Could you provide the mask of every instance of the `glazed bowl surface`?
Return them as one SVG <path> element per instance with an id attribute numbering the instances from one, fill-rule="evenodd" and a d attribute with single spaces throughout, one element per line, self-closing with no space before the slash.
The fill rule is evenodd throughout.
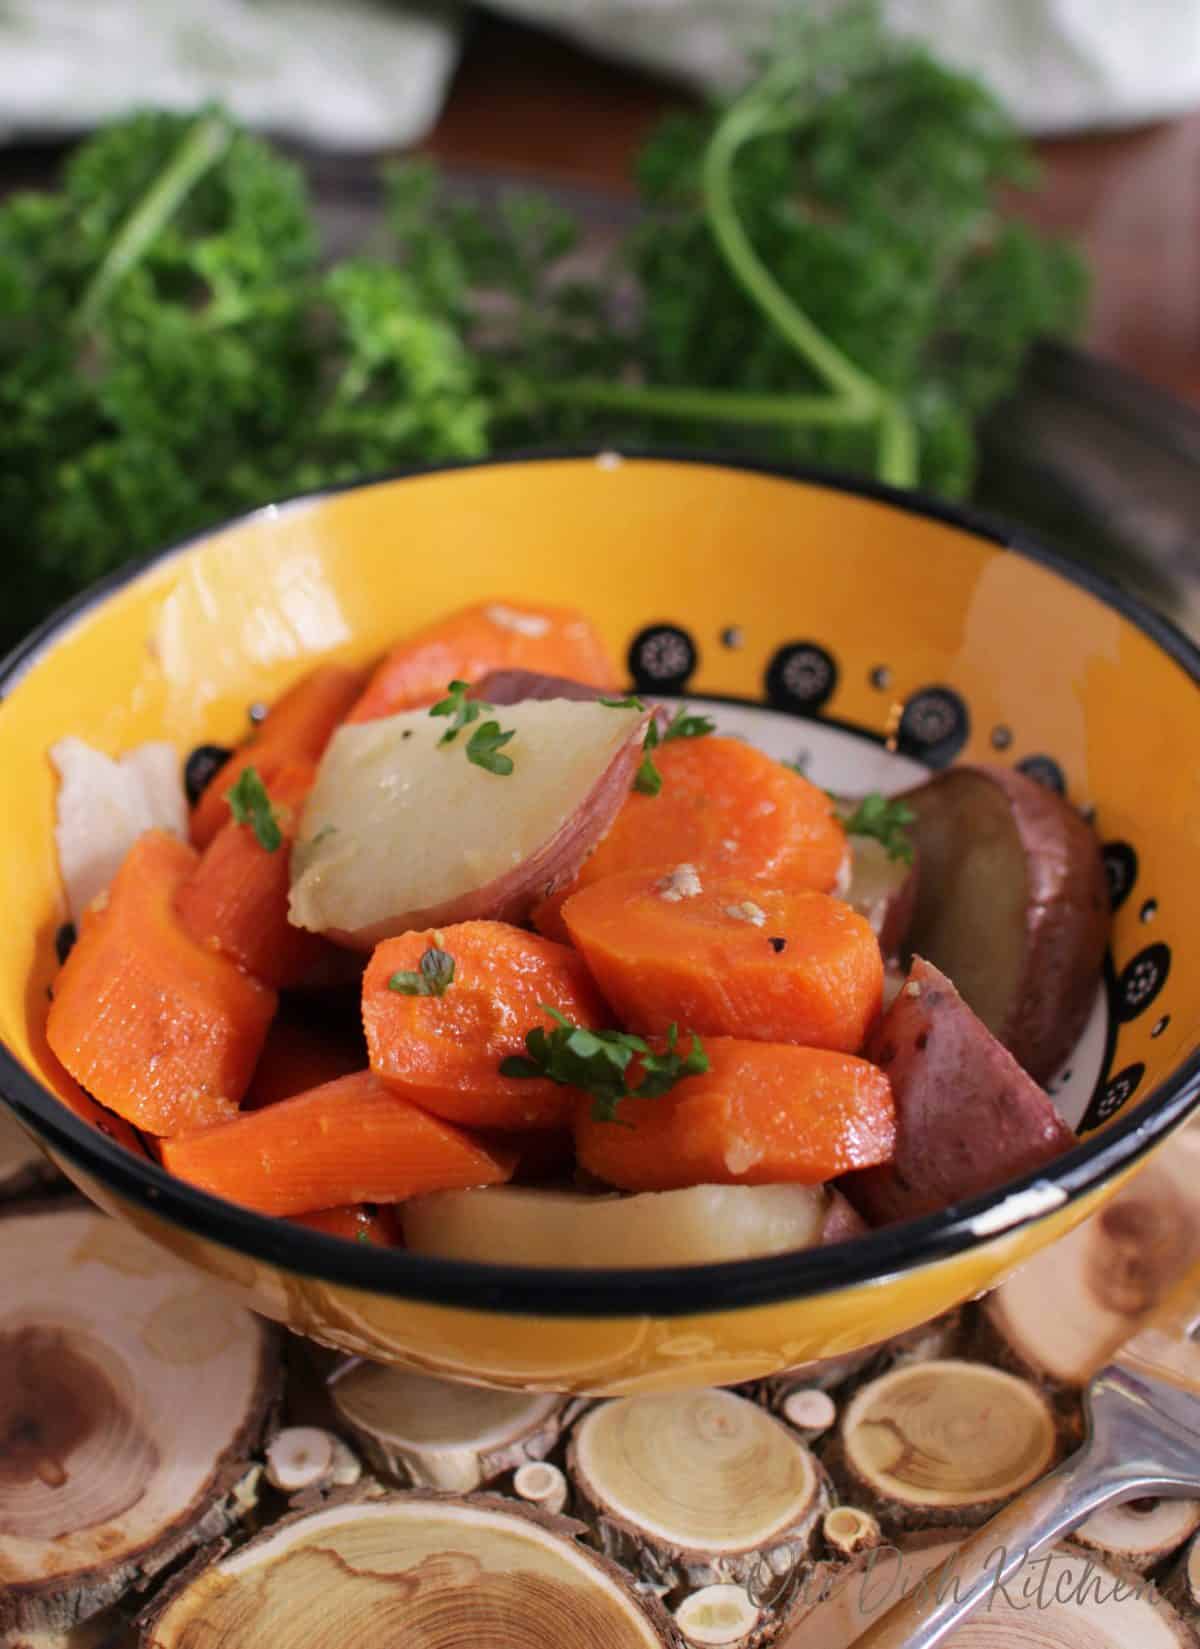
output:
<path id="1" fill-rule="evenodd" d="M 990 1287 L 1022 1260 L 1096 1211 L 1188 1115 L 1200 1095 L 1200 655 L 1179 633 L 1123 595 L 1021 538 L 919 499 L 741 463 L 600 453 L 517 459 L 413 474 L 271 507 L 118 575 L 55 617 L 6 662 L 0 682 L 0 862 L 4 863 L 5 919 L 0 932 L 0 1092 L 57 1164 L 99 1205 L 230 1286 L 253 1308 L 327 1344 L 380 1360 L 484 1383 L 600 1393 L 747 1380 L 893 1336 Z M 723 729 L 743 733 L 833 790 L 892 788 L 957 759 L 1012 762 L 1094 813 L 1109 873 L 1115 920 L 1106 977 L 1083 1037 L 1051 1088 L 1082 1141 L 1047 1171 L 941 1213 L 829 1248 L 708 1267 L 585 1272 L 449 1262 L 352 1243 L 239 1209 L 170 1178 L 56 1064 L 43 1034 L 56 928 L 66 915 L 53 844 L 54 785 L 47 747 L 70 732 L 112 753 L 164 736 L 184 755 L 199 743 L 241 738 L 250 704 L 271 699 L 320 658 L 368 661 L 401 634 L 470 601 L 491 597 L 538 599 L 588 610 L 638 689 L 712 703 Z"/>

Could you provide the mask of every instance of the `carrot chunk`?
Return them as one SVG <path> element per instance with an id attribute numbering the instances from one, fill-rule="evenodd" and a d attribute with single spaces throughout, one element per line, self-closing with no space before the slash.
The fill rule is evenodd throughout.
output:
<path id="1" fill-rule="evenodd" d="M 721 876 L 765 878 L 795 887 L 826 891 L 833 887 L 846 854 L 846 837 L 828 796 L 798 773 L 739 740 L 713 735 L 670 742 L 653 753 L 663 784 L 656 796 L 632 792 L 608 833 L 582 867 L 573 883 L 534 908 L 533 923 L 545 935 L 565 942 L 567 936 L 560 912 L 566 899 L 583 888 L 622 872 L 687 862 Z"/>
<path id="2" fill-rule="evenodd" d="M 706 1184 L 822 1183 L 849 1170 L 890 1161 L 895 1145 L 895 1108 L 886 1074 L 861 1059 L 824 1050 L 715 1037 L 703 1039 L 710 1070 L 682 1079 L 669 1093 L 654 1099 L 626 1098 L 619 1102 L 615 1123 L 596 1120 L 589 1104 L 579 1100 L 574 1130 L 579 1165 L 606 1183 L 630 1191 L 660 1191 Z"/>
<path id="3" fill-rule="evenodd" d="M 304 1214 L 356 1202 L 394 1202 L 424 1192 L 504 1183 L 511 1175 L 515 1160 L 412 1104 L 364 1070 L 224 1124 L 163 1143 L 163 1164 L 173 1173 L 199 1187 L 256 1210 L 275 1215 Z"/>
<path id="4" fill-rule="evenodd" d="M 357 1203 L 292 1217 L 299 1223 L 315 1230 L 344 1239 L 385 1247 L 402 1246 L 402 1228 L 394 1206 Z"/>
<path id="5" fill-rule="evenodd" d="M 719 878 L 688 864 L 666 871 L 634 871 L 596 883 L 573 896 L 563 908 L 564 922 L 600 989 L 626 1027 L 644 1033 L 664 1033 L 672 1022 L 697 1032 L 857 1053 L 881 1005 L 883 966 L 878 941 L 867 920 L 827 894 L 744 879 Z"/>
<path id="6" fill-rule="evenodd" d="M 361 1070 L 366 1062 L 360 1028 L 354 1036 L 320 1023 L 312 1023 L 310 1017 L 296 1010 L 282 1007 L 269 1031 L 249 1088 L 242 1102 L 243 1111 L 270 1105 Z"/>
<path id="7" fill-rule="evenodd" d="M 248 766 L 255 766 L 268 789 L 283 768 L 297 761 L 318 762 L 330 738 L 362 690 L 365 672 L 334 664 L 321 665 L 290 688 L 271 708 L 252 738 L 239 748 L 202 793 L 192 813 L 189 829 L 194 846 L 204 849 L 231 818 L 227 794 Z"/>
<path id="8" fill-rule="evenodd" d="M 262 982 L 280 990 L 297 984 L 309 975 L 323 955 L 327 944 L 320 936 L 292 926 L 288 918 L 291 850 L 304 803 L 316 773 L 313 762 L 290 762 L 264 783 L 282 840 L 272 851 L 263 846 L 253 826 L 230 819 L 207 846 L 195 871 L 181 887 L 175 904 L 181 921 L 197 942 L 221 952 Z"/>
<path id="9" fill-rule="evenodd" d="M 535 1026 L 554 1027 L 540 1004 L 549 1004 L 577 1024 L 597 1029 L 606 1023 L 606 1012 L 580 958 L 568 948 L 502 923 L 473 920 L 434 931 L 412 932 L 384 942 L 376 948 L 364 978 L 363 1015 L 371 1067 L 389 1085 L 432 1112 L 451 1120 L 486 1129 L 526 1131 L 570 1128 L 572 1093 L 547 1079 L 522 1080 L 499 1075 L 501 1060 L 524 1052 L 524 1036 Z M 418 975 L 424 953 L 433 948 L 453 957 L 454 976 L 442 995 L 406 994 L 388 986 L 396 975 Z"/>
<path id="10" fill-rule="evenodd" d="M 590 620 L 577 611 L 530 603 L 495 600 L 472 605 L 428 626 L 396 646 L 376 670 L 368 686 L 347 719 L 364 722 L 428 704 L 442 697 L 452 679 L 474 683 L 491 671 L 517 669 L 572 678 L 577 683 L 609 689 L 619 680 L 618 670 Z"/>
<path id="11" fill-rule="evenodd" d="M 149 1134 L 170 1134 L 215 1123 L 233 1115 L 249 1083 L 276 1007 L 277 996 L 218 953 L 196 943 L 175 914 L 175 896 L 198 862 L 194 850 L 165 833 L 151 832 L 137 840 L 114 879 L 106 901 L 85 914 L 79 937 L 57 979 L 46 1029 L 51 1048 L 72 1076 L 100 1102 Z"/>

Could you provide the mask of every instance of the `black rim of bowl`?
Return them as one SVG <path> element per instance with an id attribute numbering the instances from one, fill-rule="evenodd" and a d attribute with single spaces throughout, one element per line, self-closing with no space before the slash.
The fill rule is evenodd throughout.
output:
<path id="1" fill-rule="evenodd" d="M 1056 1211 L 1094 1189 L 1153 1149 L 1200 1101 L 1200 1048 L 1195 1049 L 1170 1077 L 1097 1136 L 1076 1146 L 1048 1167 L 946 1210 L 834 1245 L 761 1258 L 681 1267 L 571 1269 L 446 1260 L 340 1239 L 230 1204 L 175 1179 L 150 1159 L 136 1156 L 73 1113 L 0 1044 L 0 1091 L 36 1134 L 115 1194 L 215 1243 L 302 1276 L 375 1294 L 460 1308 L 553 1317 L 671 1317 L 781 1303 L 872 1282 L 950 1258 Z M 1139 628 L 1200 686 L 1200 651 L 1174 625 L 1107 580 L 1050 550 L 1024 531 L 964 507 L 835 472 L 705 452 L 619 448 L 622 461 L 679 464 L 766 475 L 873 500 L 914 515 L 947 523 L 1042 565 L 1110 606 Z M 58 610 L 0 663 L 0 700 L 74 622 L 145 571 L 235 525 L 237 521 L 221 523 L 116 571 Z M 593 459 L 613 448 L 593 445 L 514 452 L 480 460 L 410 467 L 268 505 L 265 510 L 300 510 L 338 493 L 464 469 Z"/>

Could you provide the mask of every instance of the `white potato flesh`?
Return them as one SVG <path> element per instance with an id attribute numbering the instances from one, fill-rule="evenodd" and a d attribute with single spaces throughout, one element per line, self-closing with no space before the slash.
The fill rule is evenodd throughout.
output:
<path id="1" fill-rule="evenodd" d="M 90 902 L 106 889 L 137 838 L 151 829 L 162 829 L 186 838 L 187 810 L 180 760 L 172 745 L 156 742 L 139 746 L 117 760 L 72 736 L 58 741 L 48 753 L 59 777 L 56 810 L 56 848 L 71 918 L 77 925 Z"/>
<path id="2" fill-rule="evenodd" d="M 384 938 L 420 927 L 472 919 L 523 920 L 537 900 L 569 881 L 628 796 L 648 712 L 593 703 L 554 700 L 523 702 L 483 716 L 443 747 L 439 742 L 451 724 L 422 710 L 338 729 L 321 763 L 292 855 L 291 921 L 365 950 Z M 466 748 L 473 733 L 490 718 L 515 735 L 501 752 L 513 762 L 513 772 L 501 776 L 469 761 Z"/>
<path id="3" fill-rule="evenodd" d="M 503 1187 L 435 1193 L 410 1200 L 401 1207 L 406 1248 L 444 1258 L 536 1266 L 627 1268 L 729 1261 L 802 1249 L 820 1243 L 829 1202 L 822 1187 L 791 1185 L 742 1186 L 704 1185 L 686 1189 L 626 1196 L 523 1187 Z"/>

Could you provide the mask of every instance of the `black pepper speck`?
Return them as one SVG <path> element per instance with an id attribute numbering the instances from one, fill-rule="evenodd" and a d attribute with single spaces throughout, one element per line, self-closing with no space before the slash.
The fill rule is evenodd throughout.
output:
<path id="1" fill-rule="evenodd" d="M 786 947 L 787 940 L 782 937 L 772 937 L 768 940 L 772 948 L 777 954 L 783 952 Z"/>

